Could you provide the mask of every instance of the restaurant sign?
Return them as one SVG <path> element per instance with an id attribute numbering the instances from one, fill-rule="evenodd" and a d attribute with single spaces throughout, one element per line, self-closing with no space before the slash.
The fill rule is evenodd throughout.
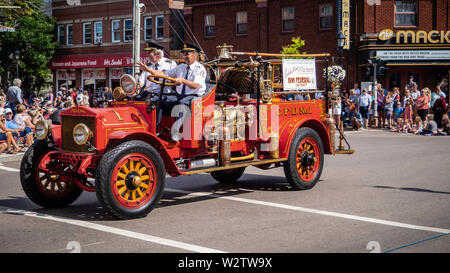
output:
<path id="1" fill-rule="evenodd" d="M 122 54 L 89 54 L 83 55 L 65 56 L 55 57 L 50 63 L 50 69 L 63 69 L 86 68 L 94 68 L 117 67 L 133 67 L 133 59 L 131 54 L 124 53 Z M 149 62 L 148 56 L 141 56 L 141 61 L 145 63 Z"/>
<path id="2" fill-rule="evenodd" d="M 395 35 L 395 44 L 410 44 L 408 43 L 416 44 L 429 44 L 427 43 L 436 44 L 450 44 L 450 30 L 443 31 L 433 30 L 428 32 L 424 31 L 401 30 L 403 31 L 398 31 Z M 394 32 L 390 29 L 385 29 L 380 31 L 378 35 L 378 39 L 382 41 L 387 41 L 394 37 Z"/>

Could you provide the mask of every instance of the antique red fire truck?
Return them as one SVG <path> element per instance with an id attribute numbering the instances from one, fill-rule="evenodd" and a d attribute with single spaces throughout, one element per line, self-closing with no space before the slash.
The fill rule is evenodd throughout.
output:
<path id="1" fill-rule="evenodd" d="M 331 99 L 327 88 L 323 89 L 324 98 L 299 101 L 289 101 L 286 96 L 300 94 L 295 91 L 284 91 L 279 78 L 281 59 L 264 60 L 263 57 L 281 57 L 276 54 L 244 53 L 228 54 L 203 64 L 208 68 L 207 93 L 192 102 L 190 113 L 184 120 L 179 141 L 174 141 L 166 128 L 172 128 L 175 117 L 163 115 L 157 127 L 157 114 L 160 107 L 162 95 L 174 79 L 168 78 L 148 78 L 161 84 L 161 94 L 145 98 L 144 102 L 136 97 L 137 91 L 135 78 L 129 75 L 122 76 L 121 86 L 113 90 L 114 99 L 104 108 L 77 106 L 61 112 L 61 125 L 49 124 L 40 120 L 36 126 L 36 136 L 39 140 L 28 149 L 22 160 L 20 174 L 22 186 L 26 194 L 34 203 L 47 208 L 64 207 L 75 201 L 83 191 L 95 192 L 106 211 L 121 219 L 144 217 L 156 206 L 164 191 L 166 175 L 175 176 L 209 173 L 220 183 L 231 183 L 237 181 L 249 165 L 264 169 L 283 167 L 287 181 L 295 189 L 311 189 L 318 181 L 323 169 L 324 154 L 351 153 L 350 147 L 335 150 L 335 123 L 328 113 Z M 301 56 L 328 59 L 326 54 Z M 235 59 L 239 55 L 245 59 Z"/>

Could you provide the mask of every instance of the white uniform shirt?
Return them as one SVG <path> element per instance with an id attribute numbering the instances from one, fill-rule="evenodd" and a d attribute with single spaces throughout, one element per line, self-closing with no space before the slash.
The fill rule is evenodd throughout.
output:
<path id="1" fill-rule="evenodd" d="M 142 91 L 147 91 L 153 93 L 159 93 L 160 91 L 160 85 L 152 82 L 147 79 L 147 76 L 152 74 L 151 73 L 146 71 L 142 71 L 139 78 L 139 82 L 140 84 L 144 84 L 142 88 Z M 151 63 L 147 65 L 149 67 L 156 70 L 164 72 L 174 69 L 176 67 L 176 63 L 173 61 L 164 57 L 162 57 L 160 61 L 158 63 L 158 68 L 156 68 L 156 63 Z"/>
<path id="2" fill-rule="evenodd" d="M 202 96 L 206 89 L 206 82 L 205 84 L 206 76 L 206 68 L 197 61 L 190 65 L 189 73 L 186 80 L 197 83 L 198 85 L 197 89 L 191 89 L 186 84 L 185 91 L 185 95 L 193 95 Z M 180 64 L 175 68 L 166 72 L 167 76 L 174 78 L 181 78 L 186 79 L 187 65 L 185 64 Z M 177 93 L 181 95 L 184 84 L 182 84 L 176 87 Z"/>

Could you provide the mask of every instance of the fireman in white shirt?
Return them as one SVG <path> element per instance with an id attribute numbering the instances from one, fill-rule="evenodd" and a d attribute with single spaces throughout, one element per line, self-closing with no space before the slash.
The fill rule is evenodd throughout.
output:
<path id="1" fill-rule="evenodd" d="M 140 62 L 139 63 L 141 70 L 147 71 L 156 76 L 167 76 L 175 79 L 177 96 L 164 96 L 162 105 L 165 115 L 170 115 L 173 107 L 179 104 L 183 104 L 189 107 L 192 100 L 198 97 L 202 97 L 206 89 L 206 70 L 204 66 L 197 61 L 201 50 L 199 46 L 189 43 L 184 43 L 184 47 L 181 51 L 184 57 L 184 63 L 180 64 L 175 68 L 167 71 L 165 73 L 156 70 Z M 184 119 L 186 113 L 182 112 L 179 117 Z"/>
<path id="2" fill-rule="evenodd" d="M 147 65 L 148 67 L 158 71 L 166 72 L 166 71 L 174 69 L 176 67 L 176 63 L 169 59 L 164 57 L 164 47 L 157 43 L 151 42 L 147 42 L 146 47 L 143 49 L 148 52 L 148 56 L 150 61 Z M 141 96 L 145 97 L 149 94 L 145 94 L 146 92 L 150 93 L 154 93 L 158 94 L 160 91 L 160 85 L 150 81 L 147 78 L 147 76 L 152 74 L 144 70 L 140 75 L 139 79 L 139 83 L 141 90 Z"/>

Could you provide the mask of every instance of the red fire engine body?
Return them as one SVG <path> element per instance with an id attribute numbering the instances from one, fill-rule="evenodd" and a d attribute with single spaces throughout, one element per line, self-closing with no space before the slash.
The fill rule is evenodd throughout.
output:
<path id="1" fill-rule="evenodd" d="M 174 176 L 210 173 L 220 183 L 232 183 L 238 180 L 248 165 L 265 169 L 283 166 L 288 181 L 294 189 L 311 189 L 317 182 L 322 172 L 325 154 L 343 153 L 352 151 L 334 151 L 334 121 L 327 113 L 329 101 L 327 94 L 325 99 L 298 101 L 288 101 L 276 92 L 270 93 L 263 83 L 273 83 L 273 73 L 259 73 L 271 64 L 263 61 L 247 63 L 227 60 L 226 65 L 220 60 L 213 65 L 212 71 L 224 72 L 213 75 L 216 79 L 208 82 L 206 95 L 191 102 L 190 113 L 183 122 L 183 139 L 174 142 L 163 128 L 171 128 L 176 118 L 164 116 L 160 125 L 156 127 L 160 98 L 142 101 L 131 99 L 136 83 L 130 92 L 126 84 L 114 91 L 115 101 L 109 102 L 107 108 L 93 108 L 79 105 L 61 112 L 61 125 L 48 125 L 42 121 L 35 127 L 38 140 L 24 155 L 21 166 L 21 183 L 26 194 L 35 203 L 44 207 L 64 207 L 75 201 L 83 191 L 95 192 L 104 208 L 118 218 L 127 219 L 146 216 L 155 206 L 164 192 L 166 174 Z M 252 83 L 247 93 L 256 94 L 256 98 L 240 93 L 239 88 L 233 89 L 235 75 L 241 75 L 240 81 Z M 123 81 L 133 81 L 131 75 Z M 256 75 L 250 81 L 248 75 Z M 226 73 L 227 70 L 236 74 Z"/>

